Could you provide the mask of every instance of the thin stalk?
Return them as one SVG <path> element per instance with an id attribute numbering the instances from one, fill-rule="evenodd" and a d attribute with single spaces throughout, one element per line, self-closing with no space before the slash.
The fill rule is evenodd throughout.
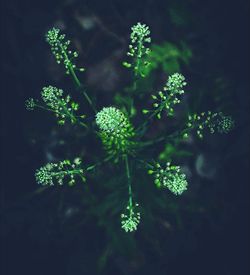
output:
<path id="1" fill-rule="evenodd" d="M 50 109 L 38 104 L 34 104 L 36 105 L 34 106 L 44 110 L 52 112 L 55 112 L 51 109 Z"/>
<path id="2" fill-rule="evenodd" d="M 80 121 L 77 119 L 77 121 L 79 124 L 80 125 L 86 128 L 87 130 L 88 128 L 88 126 L 84 123 Z"/>
<path id="3" fill-rule="evenodd" d="M 130 211 L 131 211 L 133 207 L 132 196 L 131 178 L 131 176 L 129 166 L 128 157 L 129 156 L 125 155 L 124 160 L 125 160 L 126 172 L 128 183 L 129 200 L 129 207 Z"/>
<path id="4" fill-rule="evenodd" d="M 145 128 L 147 125 L 151 120 L 157 113 L 155 112 L 153 112 L 144 123 L 139 126 L 135 131 L 137 132 Z"/>
<path id="5" fill-rule="evenodd" d="M 137 161 L 144 164 L 145 166 L 146 167 L 152 169 L 154 168 L 154 166 L 147 162 L 141 159 L 136 159 Z"/>
<path id="6" fill-rule="evenodd" d="M 83 86 L 79 79 L 78 78 L 72 65 L 70 65 L 68 66 L 67 66 L 72 77 L 74 82 L 77 87 L 83 94 L 85 98 L 93 110 L 95 114 L 97 113 L 92 101 L 87 94 L 82 88 Z M 67 59 L 68 63 L 69 64 L 71 64 L 67 54 L 62 45 L 60 45 L 60 47 L 66 61 Z"/>
<path id="7" fill-rule="evenodd" d="M 138 81 L 138 68 L 139 70 L 142 54 L 142 47 L 143 44 L 142 41 L 141 37 L 138 44 L 138 48 L 136 61 L 135 68 L 136 68 L 135 75 L 135 76 Z"/>
<path id="8" fill-rule="evenodd" d="M 136 131 L 139 131 L 140 129 L 144 129 L 153 117 L 162 112 L 166 103 L 169 99 L 164 100 L 166 101 L 161 101 L 160 105 L 157 109 L 153 111 L 147 120 L 140 126 L 138 128 Z"/>
<path id="9" fill-rule="evenodd" d="M 134 72 L 132 88 L 132 92 L 135 93 L 137 89 L 137 83 L 139 79 L 139 75 L 138 70 L 140 66 L 141 61 L 141 57 L 138 57 L 141 55 L 142 49 L 142 41 L 140 40 L 139 42 L 138 49 L 136 57 L 136 59 L 133 63 L 134 68 Z M 133 107 L 134 109 L 134 101 L 132 98 L 132 101 L 130 103 L 130 111 L 131 111 Z"/>
<path id="10" fill-rule="evenodd" d="M 180 138 L 185 133 L 186 133 L 187 129 L 189 132 L 193 129 L 191 128 L 187 128 L 180 131 L 177 131 L 172 134 L 167 136 L 168 135 L 161 136 L 154 140 L 144 142 L 140 142 L 140 146 L 144 147 L 153 145 L 159 142 L 164 141 L 169 141 L 175 139 L 173 140 Z"/>
<path id="11" fill-rule="evenodd" d="M 92 101 L 86 92 L 83 88 L 82 84 L 79 88 L 80 90 L 83 94 L 85 98 L 91 107 L 95 114 L 97 113 L 97 111 Z"/>
<path id="12" fill-rule="evenodd" d="M 140 146 L 144 147 L 148 146 L 153 145 L 166 139 L 166 137 L 162 136 L 154 140 L 144 142 L 140 142 Z"/>
<path id="13" fill-rule="evenodd" d="M 74 120 L 75 118 L 75 120 L 79 125 L 84 127 L 88 129 L 88 126 L 84 123 L 79 120 L 80 119 L 76 117 L 67 111 L 67 114 L 68 116 L 71 120 L 72 122 L 72 118 Z M 53 113 L 58 113 L 53 110 L 45 107 L 41 105 L 36 104 L 35 106 L 39 108 Z M 64 108 L 65 110 L 67 109 L 65 108 Z M 62 107 L 64 107 L 63 105 Z"/>
<path id="14" fill-rule="evenodd" d="M 76 117 L 73 113 L 69 111 L 67 107 L 66 108 L 64 104 L 58 97 L 58 101 L 63 109 L 65 113 L 73 124 L 76 122 L 80 124 L 79 125 L 84 127 L 88 129 L 87 125 L 79 120 L 80 119 Z M 51 111 L 55 113 L 58 113 L 52 110 Z M 39 106 L 40 108 L 43 106 Z M 50 109 L 48 109 L 49 110 L 50 112 Z"/>
<path id="15" fill-rule="evenodd" d="M 98 162 L 97 163 L 87 167 L 86 170 L 86 171 L 90 171 L 94 169 L 98 166 L 104 163 L 109 161 L 109 160 L 113 157 L 109 156 L 107 157 L 103 160 Z"/>
<path id="16" fill-rule="evenodd" d="M 74 70 L 72 66 L 69 66 L 70 73 L 76 85 L 76 86 L 80 88 L 82 85 L 80 81 L 76 75 Z"/>
<path id="17" fill-rule="evenodd" d="M 52 176 L 65 175 L 71 175 L 80 174 L 82 173 L 82 169 L 73 169 L 75 170 L 70 170 L 57 172 L 53 172 L 52 175 Z"/>

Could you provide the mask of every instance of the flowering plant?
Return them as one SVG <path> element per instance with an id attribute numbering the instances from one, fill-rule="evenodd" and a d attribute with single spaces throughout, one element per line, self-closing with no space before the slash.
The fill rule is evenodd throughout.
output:
<path id="1" fill-rule="evenodd" d="M 26 101 L 26 106 L 29 111 L 39 108 L 52 112 L 57 118 L 60 125 L 64 125 L 68 121 L 73 124 L 78 124 L 83 130 L 91 132 L 91 137 L 98 136 L 107 155 L 103 160 L 90 164 L 82 163 L 81 159 L 77 158 L 72 162 L 68 160 L 64 160 L 57 163 L 49 163 L 36 170 L 35 176 L 38 184 L 51 186 L 57 184 L 62 185 L 66 183 L 70 186 L 74 185 L 79 178 L 85 183 L 89 172 L 97 167 L 101 168 L 103 163 L 109 163 L 113 166 L 121 163 L 123 173 L 126 177 L 128 194 L 125 208 L 121 216 L 121 228 L 128 232 L 136 231 L 141 219 L 140 209 L 136 199 L 137 195 L 134 190 L 138 180 L 134 179 L 134 170 L 142 168 L 154 177 L 155 187 L 162 189 L 166 189 L 176 196 L 182 195 L 188 188 L 188 179 L 181 167 L 173 164 L 172 160 L 165 163 L 150 160 L 142 154 L 149 146 L 176 138 L 182 140 L 189 138 L 195 130 L 199 138 L 203 138 L 206 130 L 211 133 L 227 133 L 233 129 L 234 123 L 232 118 L 220 112 L 205 111 L 200 114 L 188 114 L 186 124 L 175 132 L 168 134 L 164 132 L 157 138 L 147 140 L 146 131 L 149 125 L 156 118 L 161 120 L 164 116 L 175 119 L 176 105 L 181 103 L 184 96 L 187 83 L 185 77 L 180 73 L 175 73 L 168 76 L 162 90 L 151 95 L 153 101 L 152 108 L 143 108 L 135 120 L 128 109 L 114 106 L 102 106 L 99 111 L 91 96 L 86 91 L 78 76 L 78 72 L 83 72 L 84 68 L 77 68 L 75 60 L 78 56 L 78 52 L 69 50 L 70 41 L 66 39 L 59 29 L 53 28 L 46 34 L 46 39 L 58 64 L 63 63 L 67 74 L 71 77 L 78 91 L 83 95 L 93 112 L 90 116 L 80 113 L 80 105 L 72 99 L 72 95 L 65 95 L 63 90 L 53 86 L 46 86 L 41 91 L 42 103 L 35 99 L 31 98 Z M 133 92 L 136 92 L 138 80 L 145 77 L 145 72 L 151 64 L 146 60 L 150 50 L 150 28 L 144 24 L 138 23 L 131 28 L 129 49 L 127 54 L 131 60 L 123 62 L 124 67 L 132 69 L 133 77 Z M 135 108 L 134 93 L 130 93 L 130 109 Z M 140 113 L 144 114 L 140 122 Z"/>

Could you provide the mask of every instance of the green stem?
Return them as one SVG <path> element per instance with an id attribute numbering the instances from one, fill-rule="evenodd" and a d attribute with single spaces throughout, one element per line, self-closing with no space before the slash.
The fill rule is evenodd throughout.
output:
<path id="1" fill-rule="evenodd" d="M 179 131 L 177 131 L 170 135 L 166 136 L 165 135 L 160 137 L 156 139 L 151 141 L 141 142 L 140 145 L 141 146 L 143 147 L 150 146 L 162 141 L 169 141 L 175 139 L 177 139 L 183 136 L 183 134 L 187 132 L 188 131 L 186 130 L 191 131 L 192 128 L 186 128 L 186 129 Z"/>
<path id="2" fill-rule="evenodd" d="M 60 45 L 60 47 L 65 59 L 69 65 L 70 66 L 67 66 L 70 73 L 72 77 L 74 82 L 77 87 L 83 94 L 85 98 L 93 110 L 96 115 L 96 110 L 94 106 L 92 101 L 84 90 L 82 90 L 82 84 L 78 78 L 72 65 L 71 66 L 71 61 L 69 59 L 67 54 L 62 45 Z"/>
<path id="3" fill-rule="evenodd" d="M 69 170 L 57 172 L 53 172 L 52 175 L 52 176 L 65 175 L 80 174 L 82 173 L 82 169 L 76 169 L 72 170 Z"/>
<path id="4" fill-rule="evenodd" d="M 135 130 L 137 131 L 141 131 L 140 130 L 145 128 L 152 118 L 157 115 L 157 114 L 162 112 L 166 103 L 168 100 L 168 99 L 166 100 L 161 102 L 159 107 L 155 110 L 153 111 L 149 117 L 142 125 L 138 127 L 139 128 Z"/>
<path id="5" fill-rule="evenodd" d="M 166 139 L 166 137 L 162 136 L 156 139 L 151 141 L 141 142 L 140 141 L 140 146 L 144 147 L 148 146 L 153 145 Z"/>
<path id="6" fill-rule="evenodd" d="M 141 37 L 140 40 L 138 42 L 138 49 L 136 58 L 135 71 L 135 77 L 136 81 L 135 83 L 137 82 L 138 78 L 138 74 L 140 66 L 140 64 L 142 56 L 142 47 L 143 43 Z"/>
<path id="7" fill-rule="evenodd" d="M 85 98 L 91 107 L 95 114 L 97 113 L 97 111 L 92 101 L 86 92 L 83 88 L 82 86 L 80 87 L 79 87 L 81 92 L 82 92 Z"/>
<path id="8" fill-rule="evenodd" d="M 147 162 L 141 159 L 136 159 L 137 161 L 143 163 L 147 169 L 148 168 L 153 169 L 154 167 L 154 166 Z"/>
<path id="9" fill-rule="evenodd" d="M 135 61 L 133 63 L 134 68 L 134 72 L 132 88 L 132 92 L 135 93 L 137 89 L 137 83 L 139 79 L 139 70 L 141 61 L 141 57 L 138 56 L 141 55 L 142 57 L 142 46 L 143 44 L 141 40 L 140 40 L 138 44 L 138 49 Z M 130 103 L 130 114 L 131 112 L 131 111 L 134 107 L 134 100 L 132 99 Z"/>
<path id="10" fill-rule="evenodd" d="M 50 109 L 38 104 L 35 104 L 35 106 L 39 108 L 50 112 L 55 112 L 51 109 Z"/>
<path id="11" fill-rule="evenodd" d="M 125 159 L 126 173 L 128 181 L 128 185 L 129 197 L 129 207 L 130 211 L 131 211 L 133 207 L 132 196 L 131 178 L 130 170 L 129 167 L 128 156 L 126 155 L 125 154 L 124 161 Z"/>
<path id="12" fill-rule="evenodd" d="M 71 75 L 75 83 L 75 84 L 77 87 L 83 94 L 85 98 L 93 110 L 95 114 L 97 113 L 96 108 L 94 106 L 92 101 L 86 92 L 83 88 L 83 85 L 82 84 L 76 75 L 74 70 L 72 66 L 70 66 L 69 69 Z"/>
<path id="13" fill-rule="evenodd" d="M 139 126 L 135 131 L 138 132 L 144 129 L 151 120 L 157 113 L 155 112 L 153 112 L 147 119 L 144 123 Z"/>
<path id="14" fill-rule="evenodd" d="M 78 118 L 77 121 L 79 124 L 80 125 L 86 128 L 87 130 L 88 128 L 88 126 L 84 123 L 80 121 L 79 120 Z"/>
<path id="15" fill-rule="evenodd" d="M 80 88 L 82 85 L 80 81 L 76 75 L 74 70 L 72 66 L 69 66 L 69 69 L 72 77 L 76 85 L 76 86 Z"/>
<path id="16" fill-rule="evenodd" d="M 67 115 L 70 119 L 72 122 L 72 119 L 76 121 L 78 124 L 79 122 L 79 125 L 84 127 L 88 129 L 88 126 L 84 123 L 79 120 L 80 119 L 74 116 L 74 115 L 69 112 L 68 111 L 64 106 L 63 104 L 62 106 L 65 110 Z M 54 110 L 50 109 L 38 104 L 35 105 L 35 106 L 41 109 L 54 113 L 57 113 Z"/>
<path id="17" fill-rule="evenodd" d="M 71 124 L 72 123 L 78 122 L 79 124 L 80 125 L 86 128 L 88 128 L 86 124 L 80 121 L 73 113 L 68 110 L 68 109 L 60 99 L 58 99 L 59 102 L 65 113 L 69 118 L 71 120 Z"/>
<path id="18" fill-rule="evenodd" d="M 94 169 L 98 166 L 104 163 L 109 161 L 109 160 L 113 157 L 109 156 L 107 157 L 103 160 L 98 162 L 97 163 L 87 167 L 86 170 L 86 171 L 90 171 Z"/>

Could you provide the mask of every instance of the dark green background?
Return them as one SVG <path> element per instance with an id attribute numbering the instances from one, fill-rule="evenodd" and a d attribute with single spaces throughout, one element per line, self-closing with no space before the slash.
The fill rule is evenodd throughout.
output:
<path id="1" fill-rule="evenodd" d="M 124 46 L 128 41 L 130 26 L 139 21 L 147 23 L 151 27 L 153 41 L 158 44 L 165 40 L 177 43 L 183 39 L 192 49 L 193 57 L 189 65 L 183 69 L 193 92 L 191 105 L 200 104 L 198 111 L 217 108 L 224 110 L 235 118 L 237 128 L 227 136 L 206 139 L 195 146 L 195 154 L 202 152 L 209 157 L 209 169 L 214 166 L 219 167 L 215 179 L 199 178 L 197 174 L 192 178 L 194 195 L 186 201 L 205 206 L 205 212 L 182 213 L 182 221 L 184 228 L 168 235 L 164 230 L 158 231 L 153 227 L 148 230 L 148 241 L 144 240 L 139 229 L 135 236 L 136 250 L 141 252 L 135 255 L 130 250 L 123 254 L 115 253 L 109 258 L 102 274 L 203 274 L 240 275 L 249 274 L 249 161 L 250 157 L 249 130 L 249 3 L 245 1 L 155 1 L 151 0 L 137 1 L 79 1 L 75 0 L 45 1 L 1 1 L 1 178 L 1 226 L 3 274 L 84 274 L 88 275 L 97 274 L 95 266 L 103 248 L 110 240 L 99 226 L 93 221 L 80 227 L 71 234 L 64 230 L 61 216 L 55 210 L 57 197 L 54 190 L 44 196 L 26 197 L 38 188 L 33 177 L 35 169 L 47 161 L 46 154 L 54 140 L 58 139 L 57 132 L 54 136 L 52 131 L 54 123 L 46 113 L 28 113 L 24 107 L 24 101 L 29 97 L 38 97 L 42 87 L 50 83 L 57 83 L 66 88 L 70 87 L 69 82 L 51 59 L 49 49 L 44 40 L 44 33 L 57 22 L 66 26 L 67 33 L 74 38 L 74 43 L 83 45 L 82 62 L 87 69 L 96 66 L 105 60 L 114 60 L 118 69 L 125 52 Z M 111 97 L 107 87 L 103 87 L 104 77 L 90 81 L 90 86 L 97 96 L 99 107 L 110 103 Z M 99 25 L 88 31 L 84 31 L 78 21 L 76 16 L 93 16 L 99 20 Z M 110 89 L 118 89 L 128 82 L 127 76 L 117 69 L 118 82 L 111 82 Z M 73 148 L 65 147 L 54 153 L 63 158 L 65 152 L 76 151 L 78 144 Z M 159 251 L 152 250 L 150 242 L 163 242 L 168 239 L 167 245 L 161 245 Z M 179 11 L 179 21 L 173 22 L 170 17 L 170 8 Z M 75 137 L 69 129 L 61 134 L 68 136 L 68 140 Z M 108 34 L 109 29 L 118 36 Z"/>

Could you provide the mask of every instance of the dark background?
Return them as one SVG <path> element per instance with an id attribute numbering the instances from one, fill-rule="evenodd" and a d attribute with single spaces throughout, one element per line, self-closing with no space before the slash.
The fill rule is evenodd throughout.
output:
<path id="1" fill-rule="evenodd" d="M 197 229 L 192 226 L 174 236 L 171 244 L 158 253 L 151 251 L 147 244 L 140 246 L 146 258 L 142 265 L 136 257 L 134 261 L 126 261 L 122 255 L 110 257 L 104 274 L 233 274 L 249 274 L 249 170 L 250 149 L 249 138 L 249 18 L 249 1 L 151 1 L 79 1 L 75 0 L 63 1 L 27 1 L 1 1 L 1 180 L 1 226 L 3 274 L 95 274 L 94 267 L 99 247 L 108 240 L 92 225 L 86 225 L 73 236 L 65 236 L 56 219 L 47 220 L 47 216 L 53 212 L 53 203 L 47 202 L 48 198 L 43 196 L 29 197 L 37 188 L 32 172 L 47 160 L 51 140 L 58 138 L 49 129 L 53 126 L 53 121 L 45 119 L 44 114 L 28 113 L 24 107 L 24 101 L 29 97 L 38 97 L 42 86 L 59 82 L 67 88 L 69 83 L 54 63 L 44 39 L 44 34 L 53 25 L 64 27 L 79 47 L 84 66 L 98 68 L 99 62 L 122 59 L 128 42 L 130 26 L 139 21 L 147 23 L 151 28 L 154 41 L 159 42 L 164 40 L 177 41 L 184 39 L 191 46 L 194 57 L 187 72 L 195 90 L 198 86 L 204 93 L 202 107 L 207 108 L 213 107 L 212 101 L 215 77 L 222 76 L 225 81 L 221 104 L 226 100 L 226 110 L 235 118 L 236 127 L 232 134 L 217 140 L 215 146 L 213 138 L 203 145 L 203 150 L 213 156 L 208 160 L 218 166 L 218 157 L 221 167 L 213 180 L 204 179 L 204 189 L 194 199 L 207 202 L 212 206 L 207 214 L 190 216 L 190 224 L 198 223 Z M 100 99 L 99 103 L 100 107 L 110 100 L 107 90 L 116 89 L 128 80 L 121 78 L 118 68 L 117 73 L 109 82 L 105 82 L 105 76 L 87 74 L 86 80 Z M 183 12 L 184 23 L 175 26 L 169 20 L 168 11 L 173 5 Z M 80 23 L 82 18 L 97 17 L 94 27 L 87 31 Z M 160 240 L 166 237 L 162 232 L 152 232 L 152 239 L 156 234 Z M 138 243 L 143 242 L 138 235 Z"/>

